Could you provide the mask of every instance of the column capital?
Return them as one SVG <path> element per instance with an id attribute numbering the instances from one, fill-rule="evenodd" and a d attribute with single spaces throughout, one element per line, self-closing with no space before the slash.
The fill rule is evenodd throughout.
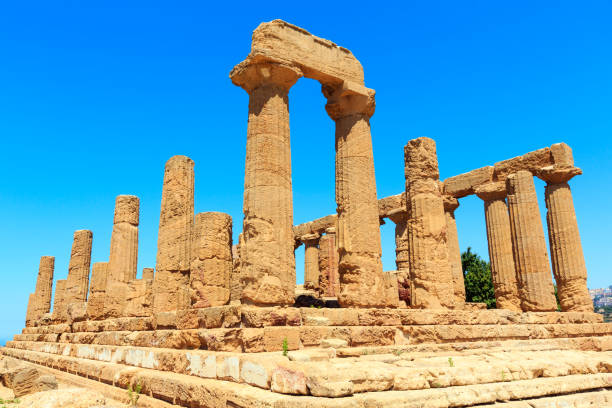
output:
<path id="1" fill-rule="evenodd" d="M 398 208 L 389 212 L 387 215 L 388 218 L 397 225 L 397 224 L 408 221 L 407 220 L 407 210 L 404 208 Z"/>
<path id="2" fill-rule="evenodd" d="M 289 65 L 266 60 L 255 60 L 247 59 L 234 67 L 230 74 L 230 78 L 234 84 L 241 87 L 250 94 L 255 89 L 265 86 L 271 86 L 280 88 L 287 92 L 297 81 L 303 74 L 300 69 Z"/>
<path id="3" fill-rule="evenodd" d="M 447 212 L 454 213 L 454 212 L 459 206 L 459 201 L 455 198 L 451 196 L 447 195 L 443 195 L 443 204 L 445 212 Z"/>
<path id="4" fill-rule="evenodd" d="M 499 181 L 497 182 L 492 182 L 481 185 L 475 188 L 475 193 L 478 197 L 484 201 L 490 201 L 499 199 L 503 199 L 507 196 L 506 183 L 503 181 Z"/>
<path id="5" fill-rule="evenodd" d="M 539 178 L 545 181 L 549 184 L 556 184 L 563 183 L 568 181 L 572 178 L 577 175 L 581 175 L 582 171 L 580 168 L 572 166 L 558 166 L 549 166 L 542 168 L 537 171 L 535 175 Z"/>
<path id="6" fill-rule="evenodd" d="M 316 233 L 312 233 L 310 234 L 306 234 L 300 237 L 299 240 L 305 244 L 307 246 L 312 245 L 316 245 L 320 237 L 320 234 Z"/>
<path id="7" fill-rule="evenodd" d="M 375 91 L 358 84 L 351 83 L 346 81 L 339 85 L 322 85 L 322 92 L 327 99 L 327 103 L 325 107 L 328 114 L 334 121 L 347 117 L 355 115 L 362 115 L 368 118 L 374 114 L 375 108 Z"/>

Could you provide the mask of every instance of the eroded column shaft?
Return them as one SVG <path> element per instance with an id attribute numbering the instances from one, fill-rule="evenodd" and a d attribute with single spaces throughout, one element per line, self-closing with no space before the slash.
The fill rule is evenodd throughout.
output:
<path id="1" fill-rule="evenodd" d="M 69 265 L 69 270 L 66 282 L 65 297 L 66 306 L 75 303 L 79 303 L 86 302 L 89 285 L 89 279 L 91 258 L 92 242 L 93 233 L 88 230 L 79 230 L 74 233 L 74 237 Z"/>
<path id="2" fill-rule="evenodd" d="M 44 314 L 49 313 L 51 306 L 54 269 L 54 262 L 55 258 L 51 256 L 42 256 L 40 259 L 38 275 L 34 293 L 30 295 L 26 317 L 26 326 L 31 326 L 37 320 L 41 318 Z"/>
<path id="3" fill-rule="evenodd" d="M 549 263 L 547 254 L 546 245 L 532 174 L 527 171 L 519 171 L 507 177 L 508 203 L 511 227 L 514 260 L 517 273 L 518 290 L 521 301 L 521 307 L 523 311 L 553 311 L 557 309 Z"/>
<path id="4" fill-rule="evenodd" d="M 87 301 L 87 314 L 90 319 L 98 320 L 104 317 L 104 308 L 106 297 L 108 274 L 108 262 L 97 262 L 92 265 L 91 282 L 88 300 Z"/>
<path id="5" fill-rule="evenodd" d="M 465 287 L 458 236 L 457 226 L 454 212 L 459 205 L 458 201 L 451 197 L 444 197 L 444 203 L 445 215 L 447 230 L 447 241 L 449 262 L 452 276 L 455 307 L 459 308 L 465 303 L 466 299 Z"/>
<path id="6" fill-rule="evenodd" d="M 110 254 L 108 266 L 109 278 L 113 281 L 126 283 L 136 278 L 137 271 L 138 251 L 139 200 L 137 196 L 121 195 L 116 198 L 113 230 L 111 238 Z"/>
<path id="7" fill-rule="evenodd" d="M 311 234 L 311 235 L 300 237 L 305 246 L 304 257 L 304 288 L 316 291 L 319 291 L 319 277 L 320 273 L 319 264 L 319 235 Z"/>
<path id="8" fill-rule="evenodd" d="M 336 239 L 335 228 L 329 228 L 325 234 L 319 240 L 319 280 L 318 285 L 321 295 L 325 297 L 337 297 L 340 292 L 340 281 L 338 267 L 338 254 L 336 244 Z"/>

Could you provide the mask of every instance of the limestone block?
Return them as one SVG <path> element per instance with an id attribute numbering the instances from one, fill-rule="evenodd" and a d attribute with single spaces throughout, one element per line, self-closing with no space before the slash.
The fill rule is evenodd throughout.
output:
<path id="1" fill-rule="evenodd" d="M 230 297 L 230 279 L 233 266 L 232 251 L 232 220 L 229 215 L 218 212 L 197 213 L 192 234 L 192 256 L 190 276 L 191 296 L 191 306 L 196 307 L 202 307 L 219 306 L 229 303 Z"/>
<path id="2" fill-rule="evenodd" d="M 438 179 L 438 169 L 435 142 L 431 139 L 423 137 L 409 141 L 405 148 L 405 164 L 408 238 L 409 242 L 411 295 L 411 304 L 415 307 L 433 309 L 451 307 L 454 299 L 453 279 L 450 267 L 447 239 L 447 228 L 442 196 Z"/>
<path id="3" fill-rule="evenodd" d="M 129 282 L 125 286 L 125 305 L 121 315 L 129 317 L 144 317 L 152 315 L 153 291 L 153 281 L 149 279 L 136 279 Z"/>
<path id="4" fill-rule="evenodd" d="M 124 312 L 126 307 L 126 303 L 128 288 L 128 283 L 120 281 L 108 281 L 104 296 L 104 309 L 103 318 L 115 318 L 124 316 Z"/>
<path id="5" fill-rule="evenodd" d="M 444 181 L 444 193 L 455 198 L 459 198 L 474 194 L 474 190 L 480 185 L 487 183 L 493 180 L 494 166 L 486 166 L 466 173 L 451 177 L 445 180 Z"/>
<path id="6" fill-rule="evenodd" d="M 153 280 L 154 278 L 154 268 L 143 268 L 142 273 L 142 279 L 145 280 Z"/>
<path id="7" fill-rule="evenodd" d="M 294 235 L 296 240 L 298 240 L 303 236 L 309 234 L 317 234 L 321 235 L 329 228 L 334 228 L 337 223 L 337 214 L 332 214 L 303 224 L 294 226 Z"/>
<path id="8" fill-rule="evenodd" d="M 556 144 L 552 144 L 550 148 L 553 160 L 555 166 L 570 167 L 574 167 L 574 163 L 572 150 L 567 144 L 563 143 L 558 143 Z"/>
<path id="9" fill-rule="evenodd" d="M 508 176 L 519 171 L 529 171 L 534 173 L 539 169 L 543 167 L 549 166 L 554 164 L 551 149 L 547 147 L 545 148 L 530 152 L 524 155 L 509 159 L 494 164 L 494 179 L 498 181 L 505 181 Z"/>

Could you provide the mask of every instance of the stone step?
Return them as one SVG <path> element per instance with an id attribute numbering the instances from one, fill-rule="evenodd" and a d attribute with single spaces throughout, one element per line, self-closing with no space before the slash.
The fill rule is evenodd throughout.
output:
<path id="1" fill-rule="evenodd" d="M 310 396 L 283 395 L 245 384 L 241 384 L 143 368 L 127 367 L 121 364 L 106 363 L 65 356 L 54 356 L 46 353 L 4 348 L 2 352 L 17 358 L 80 375 L 125 389 L 130 384 L 140 384 L 144 395 L 184 407 L 249 407 L 268 408 L 339 407 L 343 408 L 390 407 L 406 407 L 425 406 L 433 408 L 452 407 L 468 407 L 480 404 L 490 404 L 520 400 L 580 393 L 612 387 L 612 375 L 605 373 L 569 375 L 560 377 L 539 378 L 472 385 L 463 385 L 404 391 L 366 392 L 345 397 L 333 398 Z M 297 394 L 314 385 L 299 381 L 299 376 L 285 386 L 292 386 Z M 342 389 L 343 384 L 335 384 L 333 389 Z M 372 375 L 372 383 L 376 383 L 378 377 Z"/>
<path id="2" fill-rule="evenodd" d="M 597 391 L 581 392 L 576 394 L 532 399 L 521 401 L 515 401 L 504 403 L 489 404 L 480 406 L 479 408 L 590 408 L 607 408 L 612 407 L 612 391 L 608 390 L 599 390 Z"/>

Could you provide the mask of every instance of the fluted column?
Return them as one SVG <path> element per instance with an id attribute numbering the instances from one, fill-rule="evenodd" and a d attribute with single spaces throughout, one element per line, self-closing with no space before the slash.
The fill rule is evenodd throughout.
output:
<path id="1" fill-rule="evenodd" d="M 517 279 L 522 311 L 553 311 L 557 309 L 545 240 L 532 173 L 525 171 L 519 171 L 508 176 L 507 181 L 508 203 L 510 217 L 514 259 L 517 272 Z"/>
<path id="2" fill-rule="evenodd" d="M 396 263 L 398 286 L 398 291 L 399 299 L 409 305 L 410 303 L 410 281 L 409 258 L 409 248 L 407 222 L 407 214 L 405 208 L 399 208 L 388 214 L 388 218 L 392 220 L 395 225 Z"/>
<path id="3" fill-rule="evenodd" d="M 191 306 L 198 308 L 224 305 L 230 302 L 230 279 L 233 267 L 232 250 L 232 218 L 227 214 L 219 212 L 205 212 L 196 214 L 192 238 L 192 257 L 190 277 L 191 293 Z"/>
<path id="4" fill-rule="evenodd" d="M 191 261 L 191 234 L 194 216 L 194 163 L 188 156 L 172 156 L 166 163 L 165 168 L 161 207 L 157 251 L 156 268 L 153 287 L 153 308 L 155 312 L 164 312 L 188 308 L 190 301 L 188 294 L 189 288 L 189 273 Z"/>
<path id="5" fill-rule="evenodd" d="M 320 273 L 319 266 L 319 242 L 320 234 L 309 234 L 301 237 L 300 240 L 304 243 L 305 247 L 304 281 L 304 288 L 312 290 L 319 291 L 319 277 Z"/>
<path id="6" fill-rule="evenodd" d="M 110 254 L 108 266 L 108 271 L 110 279 L 117 282 L 128 282 L 136 278 L 137 271 L 138 251 L 139 200 L 138 197 L 129 195 L 121 195 L 116 198 L 113 229 L 111 237 Z"/>
<path id="7" fill-rule="evenodd" d="M 326 228 L 326 232 L 319 240 L 319 280 L 318 285 L 321 295 L 325 297 L 337 297 L 340 292 L 340 279 L 338 269 L 338 252 L 336 244 L 336 231 L 335 227 Z"/>
<path id="8" fill-rule="evenodd" d="M 91 258 L 92 242 L 93 233 L 88 230 L 79 230 L 74 232 L 74 236 L 69 266 L 69 270 L 66 282 L 65 297 L 66 305 L 77 303 L 86 302 L 89 285 L 89 279 Z"/>
<path id="9" fill-rule="evenodd" d="M 54 262 L 55 258 L 52 256 L 42 256 L 40 259 L 38 275 L 34 293 L 30 295 L 26 317 L 26 326 L 32 326 L 36 320 L 40 319 L 44 314 L 49 313 L 51 305 L 52 291 L 54 268 Z"/>
<path id="10" fill-rule="evenodd" d="M 244 216 L 243 226 L 244 244 L 241 249 L 241 267 L 242 303 L 261 305 L 290 305 L 294 304 L 295 281 L 295 271 L 290 136 L 288 100 L 288 91 L 302 74 L 299 70 L 285 65 L 269 62 L 254 63 L 245 62 L 235 67 L 231 74 L 232 82 L 249 92 L 249 115 L 247 135 L 244 200 L 243 206 Z"/>
<path id="11" fill-rule="evenodd" d="M 516 272 L 513 255 L 511 227 L 506 200 L 506 182 L 496 182 L 479 186 L 476 190 L 476 195 L 484 201 L 484 206 L 487 234 L 489 255 L 497 309 L 504 309 L 521 312 L 521 304 L 518 291 Z"/>
<path id="12" fill-rule="evenodd" d="M 431 138 L 421 137 L 408 142 L 404 149 L 405 157 L 406 199 L 407 208 L 411 291 L 411 303 L 412 307 L 437 309 L 451 307 L 454 303 L 454 296 L 453 277 L 450 266 L 447 239 L 447 226 L 441 191 L 435 142 Z"/>
<path id="13" fill-rule="evenodd" d="M 67 280 L 57 280 L 56 285 L 55 292 L 53 302 L 53 319 L 56 321 L 64 321 L 67 315 L 66 294 L 66 286 Z"/>
<path id="14" fill-rule="evenodd" d="M 452 276 L 455 307 L 459 308 L 465 303 L 466 299 L 465 287 L 458 236 L 456 221 L 454 211 L 458 208 L 459 204 L 458 200 L 450 196 L 444 196 L 444 206 L 447 230 L 447 242 L 449 262 Z"/>
<path id="15" fill-rule="evenodd" d="M 327 99 L 326 110 L 336 125 L 335 137 L 336 157 L 336 198 L 338 219 L 337 232 L 339 260 L 340 292 L 338 299 L 341 306 L 364 307 L 396 307 L 398 299 L 388 274 L 383 273 L 381 258 L 380 230 L 372 145 L 369 118 L 373 115 L 375 107 L 374 91 L 364 88 L 360 94 L 341 87 L 330 87 L 323 85 L 323 91 Z"/>
<path id="16" fill-rule="evenodd" d="M 571 191 L 568 182 L 573 176 L 582 174 L 581 169 L 571 166 L 545 168 L 537 175 L 547 182 L 545 193 L 547 212 L 547 220 L 552 266 L 557 285 L 557 289 L 562 311 L 568 311 L 593 312 L 593 303 L 587 288 L 587 272 Z"/>
<path id="17" fill-rule="evenodd" d="M 104 317 L 104 307 L 106 299 L 107 284 L 108 278 L 108 262 L 97 262 L 92 265 L 91 282 L 88 300 L 87 301 L 87 314 L 90 319 L 98 320 Z"/>

